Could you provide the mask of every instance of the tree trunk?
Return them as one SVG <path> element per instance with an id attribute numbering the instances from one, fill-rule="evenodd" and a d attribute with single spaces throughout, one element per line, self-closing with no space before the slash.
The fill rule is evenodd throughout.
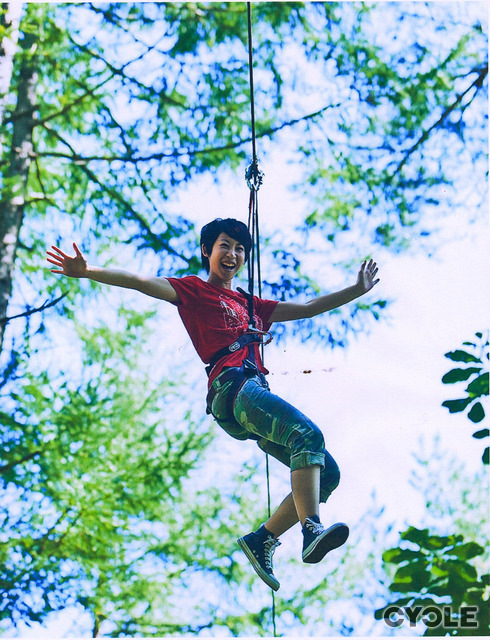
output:
<path id="1" fill-rule="evenodd" d="M 36 58 L 33 54 L 35 41 L 33 35 L 29 34 L 22 40 L 23 59 L 17 91 L 17 103 L 12 118 L 13 125 L 12 138 L 8 168 L 3 177 L 3 186 L 0 203 L 1 208 L 0 223 L 0 352 L 3 344 L 8 302 L 12 292 L 12 280 L 16 254 L 23 218 L 27 183 L 33 148 L 32 136 L 34 124 L 34 113 L 36 106 L 36 87 L 38 79 L 36 68 Z"/>
<path id="2" fill-rule="evenodd" d="M 22 11 L 22 3 L 2 3 L 0 6 L 0 28 L 6 32 L 5 36 L 0 41 L 0 123 L 3 123 L 3 114 L 11 82 L 14 56 L 17 44 L 19 29 L 20 18 Z M 2 136 L 0 134 L 0 144 L 2 140 Z"/>

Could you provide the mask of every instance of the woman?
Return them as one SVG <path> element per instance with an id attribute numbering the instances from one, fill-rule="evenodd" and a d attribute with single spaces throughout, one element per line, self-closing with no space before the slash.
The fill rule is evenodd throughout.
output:
<path id="1" fill-rule="evenodd" d="M 339 307 L 368 292 L 378 281 L 376 263 L 371 260 L 362 264 L 355 284 L 337 292 L 317 297 L 307 302 L 280 302 L 253 298 L 253 330 L 250 326 L 249 295 L 233 289 L 233 280 L 247 260 L 251 249 L 251 239 L 247 228 L 242 222 L 230 218 L 215 220 L 203 227 L 201 234 L 201 259 L 209 278 L 205 281 L 195 275 L 181 278 L 143 276 L 118 270 L 90 266 L 74 243 L 75 256 L 71 257 L 55 246 L 47 259 L 56 267 L 52 273 L 79 278 L 87 278 L 110 285 L 133 289 L 175 305 L 197 352 L 207 367 L 209 377 L 208 410 L 224 430 L 238 440 L 254 439 L 260 448 L 288 466 L 291 471 L 291 492 L 262 527 L 239 539 L 238 543 L 263 581 L 276 591 L 280 586 L 272 570 L 272 557 L 281 535 L 300 520 L 302 526 L 303 538 L 302 560 L 307 563 L 317 563 L 331 550 L 341 546 L 347 539 L 349 532 L 345 524 L 338 522 L 325 530 L 319 519 L 319 504 L 326 501 L 339 482 L 340 474 L 337 464 L 325 448 L 323 436 L 319 428 L 294 407 L 270 392 L 265 376 L 268 372 L 261 361 L 258 343 L 262 334 L 274 323 L 313 317 Z"/>

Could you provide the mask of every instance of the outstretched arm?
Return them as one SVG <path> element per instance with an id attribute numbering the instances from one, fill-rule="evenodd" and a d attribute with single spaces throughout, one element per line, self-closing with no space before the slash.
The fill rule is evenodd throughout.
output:
<path id="1" fill-rule="evenodd" d="M 378 270 L 376 263 L 371 259 L 368 264 L 365 260 L 359 270 L 357 281 L 355 285 L 351 286 L 337 292 L 318 297 L 305 303 L 283 302 L 278 303 L 270 319 L 271 322 L 281 322 L 314 317 L 315 316 L 337 308 L 363 295 L 373 288 L 379 281 L 376 277 Z"/>
<path id="2" fill-rule="evenodd" d="M 88 265 L 84 257 L 75 243 L 73 243 L 75 256 L 69 256 L 57 247 L 53 246 L 53 251 L 47 251 L 48 256 L 47 260 L 58 268 L 50 270 L 54 273 L 76 278 L 87 278 L 105 284 L 137 290 L 149 296 L 175 303 L 179 301 L 177 293 L 166 278 L 158 277 L 145 277 L 125 271 L 92 266 Z"/>

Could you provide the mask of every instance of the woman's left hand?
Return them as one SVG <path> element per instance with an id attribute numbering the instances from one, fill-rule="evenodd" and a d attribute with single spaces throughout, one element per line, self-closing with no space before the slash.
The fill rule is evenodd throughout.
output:
<path id="1" fill-rule="evenodd" d="M 379 282 L 379 278 L 375 279 L 378 272 L 378 268 L 376 263 L 371 258 L 368 263 L 366 259 L 362 264 L 359 273 L 358 272 L 357 286 L 365 293 L 369 291 Z"/>

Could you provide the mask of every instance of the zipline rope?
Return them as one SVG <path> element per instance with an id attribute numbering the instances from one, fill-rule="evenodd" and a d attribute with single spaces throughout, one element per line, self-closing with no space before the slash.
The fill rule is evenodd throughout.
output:
<path id="1" fill-rule="evenodd" d="M 253 301 L 255 277 L 255 264 L 257 268 L 258 297 L 262 297 L 262 284 L 260 262 L 260 245 L 259 222 L 258 191 L 263 181 L 264 175 L 259 168 L 256 150 L 255 113 L 254 96 L 253 61 L 252 27 L 251 2 L 247 2 L 248 36 L 249 71 L 252 142 L 252 160 L 245 172 L 245 178 L 250 191 L 248 225 L 252 241 L 251 253 L 248 264 L 248 282 L 250 298 L 249 307 L 250 311 L 250 327 L 254 326 L 253 313 Z M 266 468 L 267 490 L 268 516 L 271 517 L 271 498 L 270 485 L 269 456 L 266 452 Z M 276 627 L 275 593 L 271 588 L 272 604 L 272 617 L 273 635 L 277 638 Z M 261 348 L 262 362 L 264 359 L 264 345 L 262 342 Z"/>
<path id="2" fill-rule="evenodd" d="M 252 135 L 252 146 L 253 158 L 257 157 L 256 156 L 255 123 L 254 94 L 253 67 L 252 31 L 251 8 L 251 4 L 249 1 L 247 5 L 248 33 L 249 74 L 250 90 L 251 119 Z"/>

